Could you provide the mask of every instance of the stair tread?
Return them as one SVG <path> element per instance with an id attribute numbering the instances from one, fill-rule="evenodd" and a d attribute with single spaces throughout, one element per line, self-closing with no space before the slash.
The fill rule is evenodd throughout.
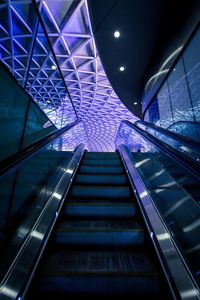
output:
<path id="1" fill-rule="evenodd" d="M 82 165 L 86 166 L 84 165 L 91 166 L 121 166 L 122 164 L 120 160 L 118 159 L 109 159 L 111 160 L 105 159 L 98 159 L 100 160 L 92 159 L 83 159 L 82 164 Z"/>
<path id="2" fill-rule="evenodd" d="M 49 277 L 57 275 L 62 276 L 68 276 L 73 273 L 74 274 L 92 274 L 96 273 L 103 274 L 108 273 L 113 275 L 115 274 L 119 276 L 121 274 L 126 275 L 126 274 L 130 275 L 147 274 L 153 276 L 157 276 L 156 268 L 146 252 L 138 251 L 134 251 L 134 253 L 130 251 L 79 251 L 75 250 L 71 251 L 64 250 L 56 251 L 48 257 L 48 263 L 44 265 L 43 274 Z"/>
<path id="3" fill-rule="evenodd" d="M 106 186 L 94 185 L 90 186 L 85 185 L 81 186 L 77 185 L 73 185 L 70 191 L 69 196 L 69 197 L 74 198 L 78 198 L 82 199 L 84 198 L 103 199 L 101 198 L 108 199 L 129 199 L 131 196 L 131 188 L 128 186 Z"/>
<path id="4" fill-rule="evenodd" d="M 83 219 L 87 218 L 94 219 L 94 218 L 99 219 L 113 219 L 124 218 L 122 219 L 132 218 L 136 216 L 137 212 L 135 204 L 131 201 L 129 200 L 125 200 L 121 201 L 120 199 L 115 200 L 111 199 L 106 200 L 97 200 L 75 199 L 71 202 L 68 202 L 65 206 L 65 216 L 72 218 L 76 218 Z"/>
<path id="5" fill-rule="evenodd" d="M 78 185 L 74 184 L 72 187 L 72 189 L 96 189 L 100 190 L 105 189 L 105 190 L 109 189 L 120 190 L 122 189 L 123 190 L 127 189 L 125 190 L 130 190 L 130 186 L 129 185 L 123 186 L 115 186 L 113 187 L 112 185 L 108 186 L 104 186 L 103 184 L 102 186 L 96 185 L 98 186 L 93 185 L 89 186 L 85 185 Z"/>
<path id="6" fill-rule="evenodd" d="M 107 206 L 135 206 L 135 205 L 132 200 L 123 200 L 122 198 L 121 202 L 119 198 L 117 201 L 114 199 L 104 200 L 106 199 L 84 199 L 76 198 L 70 199 L 70 197 L 68 201 L 65 205 L 69 206 L 72 205 L 85 205 L 102 206 L 100 205 Z"/>
<path id="7" fill-rule="evenodd" d="M 100 230 L 105 231 L 103 230 L 110 231 L 108 230 L 115 231 L 122 231 L 126 230 L 127 231 L 129 230 L 134 231 L 132 230 L 139 231 L 144 231 L 144 229 L 142 225 L 138 222 L 131 220 L 130 221 L 124 220 L 73 220 L 71 221 L 65 221 L 61 222 L 57 228 L 58 231 L 68 231 L 72 230 L 74 231 L 78 230 L 79 231 L 91 231 Z"/>
<path id="8" fill-rule="evenodd" d="M 75 184 L 83 185 L 83 184 L 106 185 L 115 185 L 120 184 L 118 185 L 126 184 L 127 182 L 127 178 L 126 176 L 122 174 L 118 175 L 96 174 L 95 176 L 90 174 L 78 174 L 74 180 Z"/>
<path id="9" fill-rule="evenodd" d="M 85 152 L 84 157 L 87 158 L 91 158 L 100 159 L 102 157 L 109 159 L 113 157 L 114 158 L 119 158 L 119 154 L 115 152 Z"/>
<path id="10" fill-rule="evenodd" d="M 126 178 L 126 175 L 122 174 L 116 174 L 118 175 L 114 174 L 110 174 L 112 175 L 106 174 L 96 174 L 95 177 L 100 178 L 104 177 L 107 178 Z M 94 177 L 94 176 L 93 174 L 89 175 L 91 174 L 77 174 L 77 176 L 82 177 Z"/>
<path id="11" fill-rule="evenodd" d="M 79 173 L 94 174 L 122 174 L 124 171 L 123 167 L 119 166 L 86 166 L 82 165 L 84 166 L 80 166 L 79 171 Z"/>

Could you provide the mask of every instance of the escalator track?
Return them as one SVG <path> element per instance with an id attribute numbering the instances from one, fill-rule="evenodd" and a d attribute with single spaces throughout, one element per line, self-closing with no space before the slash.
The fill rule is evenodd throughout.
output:
<path id="1" fill-rule="evenodd" d="M 85 152 L 72 184 L 59 218 L 34 277 L 33 281 L 26 296 L 26 300 L 44 297 L 50 299 L 64 299 L 68 296 L 84 295 L 95 297 L 101 296 L 108 297 L 120 295 L 131 296 L 136 296 L 140 299 L 148 299 L 152 297 L 156 299 L 171 299 L 159 262 L 152 245 L 143 219 L 124 167 L 118 153 L 95 153 Z"/>

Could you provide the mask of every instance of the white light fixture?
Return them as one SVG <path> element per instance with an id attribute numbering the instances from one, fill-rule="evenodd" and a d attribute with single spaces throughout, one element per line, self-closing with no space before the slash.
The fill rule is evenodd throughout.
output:
<path id="1" fill-rule="evenodd" d="M 134 105 L 137 105 L 137 102 L 134 102 Z"/>
<path id="2" fill-rule="evenodd" d="M 51 68 L 52 70 L 56 70 L 56 66 L 54 65 L 52 65 Z"/>
<path id="3" fill-rule="evenodd" d="M 120 36 L 120 32 L 119 31 L 115 31 L 114 33 L 114 37 L 117 38 L 121 37 Z"/>
<path id="4" fill-rule="evenodd" d="M 62 198 L 61 194 L 60 194 L 56 192 L 55 192 L 51 195 L 54 197 L 59 200 Z"/>
<path id="5" fill-rule="evenodd" d="M 122 66 L 118 69 L 123 72 L 125 69 L 125 68 L 126 67 Z"/>

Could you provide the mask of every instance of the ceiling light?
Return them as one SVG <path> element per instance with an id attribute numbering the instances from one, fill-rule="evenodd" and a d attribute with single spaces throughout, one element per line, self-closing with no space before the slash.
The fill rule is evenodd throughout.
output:
<path id="1" fill-rule="evenodd" d="M 137 105 L 137 102 L 134 102 L 134 105 Z"/>
<path id="2" fill-rule="evenodd" d="M 114 37 L 117 38 L 121 37 L 120 36 L 120 32 L 119 31 L 115 31 L 114 33 Z"/>
<path id="3" fill-rule="evenodd" d="M 125 70 L 124 66 L 122 66 L 118 69 L 121 71 L 124 71 Z"/>
<path id="4" fill-rule="evenodd" d="M 51 68 L 52 70 L 56 70 L 56 66 L 54 65 L 52 65 Z"/>

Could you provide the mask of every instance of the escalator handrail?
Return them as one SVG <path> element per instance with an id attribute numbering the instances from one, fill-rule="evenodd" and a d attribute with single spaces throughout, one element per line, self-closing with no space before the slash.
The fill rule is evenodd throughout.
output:
<path id="1" fill-rule="evenodd" d="M 197 177 L 200 178 L 200 162 L 197 160 L 188 155 L 184 152 L 181 152 L 169 145 L 160 140 L 146 131 L 138 127 L 134 124 L 124 119 L 121 123 L 119 128 L 121 127 L 123 123 L 127 125 L 132 128 L 151 142 L 163 152 L 180 163 L 181 165 L 187 169 L 193 174 Z"/>
<path id="2" fill-rule="evenodd" d="M 27 291 L 40 260 L 45 249 L 51 233 L 60 214 L 60 212 L 64 204 L 65 200 L 73 179 L 79 166 L 85 150 L 85 144 L 80 144 L 75 148 L 73 156 L 69 162 L 67 161 L 63 167 L 63 173 L 59 179 L 59 181 L 54 190 L 46 202 L 46 204 L 31 229 L 15 257 L 12 261 L 3 278 L 0 283 L 0 300 L 12 300 L 23 299 Z"/>
<path id="3" fill-rule="evenodd" d="M 172 138 L 182 142 L 183 143 L 188 145 L 186 146 L 195 146 L 200 152 L 200 143 L 196 142 L 198 141 L 193 141 L 193 140 L 187 137 L 179 135 L 174 132 L 170 131 L 167 129 L 157 126 L 154 124 L 149 123 L 145 121 L 139 120 L 134 123 L 137 127 L 137 124 L 141 124 L 150 127 L 159 132 L 161 132 L 167 135 Z M 179 121 L 169 126 L 168 128 L 173 125 L 177 123 L 181 122 L 183 121 Z M 192 123 L 197 124 L 194 122 L 189 122 Z M 200 123 L 198 123 L 199 124 L 200 126 Z"/>
<path id="4" fill-rule="evenodd" d="M 13 172 L 20 164 L 24 162 L 24 160 L 30 157 L 43 147 L 70 129 L 76 125 L 81 121 L 79 120 L 78 120 L 73 123 L 66 125 L 66 126 L 51 133 L 45 137 L 28 146 L 12 155 L 0 162 L 0 177 L 5 175 L 6 174 L 11 171 Z"/>

